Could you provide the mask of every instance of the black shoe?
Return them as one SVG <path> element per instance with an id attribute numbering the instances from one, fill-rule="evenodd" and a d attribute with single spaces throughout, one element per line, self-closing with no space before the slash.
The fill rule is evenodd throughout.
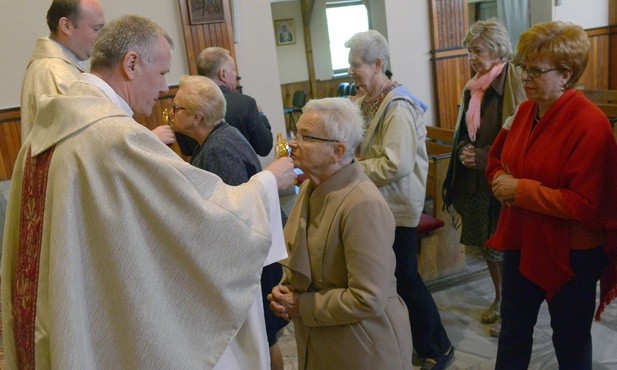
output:
<path id="1" fill-rule="evenodd" d="M 421 370 L 441 370 L 446 369 L 453 359 L 454 351 L 453 345 L 449 350 L 442 356 L 438 359 L 427 358 L 422 365 Z"/>

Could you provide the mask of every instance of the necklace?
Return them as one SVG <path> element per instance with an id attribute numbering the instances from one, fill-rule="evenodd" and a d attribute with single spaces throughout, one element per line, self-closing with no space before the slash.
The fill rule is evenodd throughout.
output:
<path id="1" fill-rule="evenodd" d="M 365 119 L 365 125 L 368 125 L 369 123 L 374 117 L 382 102 L 386 95 L 398 85 L 396 82 L 387 81 L 382 87 L 380 92 L 370 100 L 368 96 L 363 100 L 361 106 L 361 110 Z"/>

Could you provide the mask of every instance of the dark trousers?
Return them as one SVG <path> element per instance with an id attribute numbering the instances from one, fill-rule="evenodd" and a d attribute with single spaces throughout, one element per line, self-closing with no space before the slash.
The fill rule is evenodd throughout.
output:
<path id="1" fill-rule="evenodd" d="M 418 264 L 417 255 L 418 249 L 417 228 L 396 227 L 393 249 L 396 257 L 396 263 L 395 276 L 397 280 L 397 291 L 407 306 L 411 325 L 413 345 L 419 357 L 437 359 L 447 352 L 451 345 L 442 323 L 435 303 L 418 272 Z"/>
<path id="2" fill-rule="evenodd" d="M 574 369 L 579 370 L 592 369 L 592 341 L 590 332 L 595 308 L 596 294 L 596 285 L 607 263 L 602 247 L 589 250 L 571 250 L 570 255 L 571 266 L 576 276 L 559 290 L 548 304 L 553 332 L 552 339 L 560 369 Z M 503 268 L 503 281 L 501 311 L 502 323 L 495 369 L 528 369 L 532 350 L 533 334 L 540 306 L 545 299 L 545 291 L 522 275 L 519 269 L 520 261 L 520 251 L 506 251 L 504 255 Z"/>

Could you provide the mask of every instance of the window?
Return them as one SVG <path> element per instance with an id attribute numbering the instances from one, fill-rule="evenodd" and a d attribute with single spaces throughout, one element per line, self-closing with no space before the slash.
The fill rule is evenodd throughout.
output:
<path id="1" fill-rule="evenodd" d="M 470 26 L 479 20 L 486 20 L 490 18 L 497 17 L 497 4 L 495 0 L 468 0 L 468 17 Z"/>
<path id="2" fill-rule="evenodd" d="M 361 1 L 354 0 L 344 1 L 328 2 L 326 5 L 326 14 L 330 46 L 331 62 L 334 75 L 346 74 L 348 67 L 348 56 L 349 50 L 344 45 L 355 33 L 369 30 L 369 24 L 367 8 Z"/>

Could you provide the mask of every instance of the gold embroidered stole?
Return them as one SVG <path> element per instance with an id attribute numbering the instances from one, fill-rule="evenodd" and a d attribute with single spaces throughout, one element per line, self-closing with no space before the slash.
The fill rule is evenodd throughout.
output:
<path id="1" fill-rule="evenodd" d="M 46 191 L 49 167 L 54 150 L 54 147 L 33 158 L 29 149 L 26 161 L 23 180 L 19 230 L 19 246 L 16 273 L 12 300 L 14 321 L 15 342 L 17 353 L 17 362 L 20 369 L 35 369 L 35 326 L 37 299 L 38 279 L 45 205 Z"/>

